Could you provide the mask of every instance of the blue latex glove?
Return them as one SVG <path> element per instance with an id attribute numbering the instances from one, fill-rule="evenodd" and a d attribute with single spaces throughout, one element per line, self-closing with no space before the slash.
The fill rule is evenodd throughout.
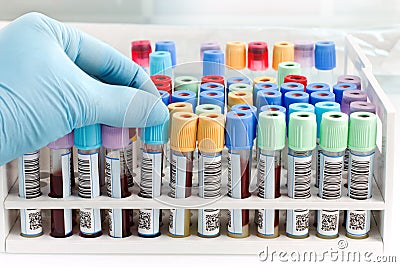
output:
<path id="1" fill-rule="evenodd" d="M 23 154 L 40 148 L 70 132 L 75 128 L 98 123 L 120 127 L 141 127 L 162 124 L 168 117 L 168 110 L 162 102 L 158 92 L 143 69 L 108 45 L 68 25 L 64 24 L 38 13 L 29 13 L 15 20 L 0 31 L 0 165 L 5 163 Z"/>

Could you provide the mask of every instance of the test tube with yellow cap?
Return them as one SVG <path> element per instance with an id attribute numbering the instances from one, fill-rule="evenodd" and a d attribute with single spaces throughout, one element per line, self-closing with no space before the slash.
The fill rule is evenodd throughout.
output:
<path id="1" fill-rule="evenodd" d="M 241 91 L 232 91 L 234 92 L 229 92 L 228 97 L 228 110 L 230 110 L 234 105 L 241 104 L 253 105 L 253 97 L 251 92 Z"/>

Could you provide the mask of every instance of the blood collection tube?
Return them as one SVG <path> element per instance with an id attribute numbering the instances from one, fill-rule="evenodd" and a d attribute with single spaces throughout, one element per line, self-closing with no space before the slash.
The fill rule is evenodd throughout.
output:
<path id="1" fill-rule="evenodd" d="M 198 130 L 197 137 L 199 153 L 199 163 L 198 167 L 199 183 L 199 197 L 206 199 L 218 199 L 221 195 L 222 162 L 222 151 L 224 147 L 224 117 L 222 114 L 214 113 L 204 113 L 199 116 Z M 208 238 L 219 236 L 220 232 L 220 209 L 198 209 L 198 236 Z"/>
<path id="2" fill-rule="evenodd" d="M 224 76 L 223 78 L 223 76 L 213 75 L 209 75 L 207 76 L 203 76 L 201 79 L 201 84 L 206 83 L 212 82 L 213 83 L 218 83 L 224 86 L 225 86 Z"/>
<path id="3" fill-rule="evenodd" d="M 255 84 L 254 85 L 253 94 L 257 94 L 258 91 L 263 90 L 274 90 L 279 91 L 279 88 L 276 83 L 266 82 L 260 82 Z"/>
<path id="4" fill-rule="evenodd" d="M 225 72 L 224 58 L 224 54 L 223 51 L 219 50 L 208 50 L 204 52 L 203 57 L 203 76 L 213 75 L 224 76 Z"/>
<path id="5" fill-rule="evenodd" d="M 129 128 L 120 128 L 102 125 L 102 141 L 103 145 L 106 149 L 105 162 L 105 171 L 108 197 L 119 199 L 129 197 L 131 194 L 128 188 L 128 179 L 125 155 L 125 151 L 129 144 Z M 127 209 L 113 208 L 115 209 L 108 209 L 109 235 L 115 238 L 123 238 L 131 235 L 130 228 L 130 218 L 132 211 Z"/>
<path id="6" fill-rule="evenodd" d="M 312 70 L 314 66 L 314 43 L 312 42 L 304 41 L 294 42 L 294 61 L 300 64 L 302 69 L 302 74 L 309 78 L 311 78 Z"/>
<path id="7" fill-rule="evenodd" d="M 248 69 L 252 72 L 252 76 L 255 77 L 261 76 L 264 72 L 265 74 L 268 67 L 268 46 L 266 42 L 257 41 L 255 42 L 250 42 L 248 45 Z"/>
<path id="8" fill-rule="evenodd" d="M 180 77 L 176 77 L 174 81 L 174 91 L 183 91 L 181 90 L 190 91 L 196 94 L 195 95 L 197 98 L 198 92 L 199 82 L 197 78 L 190 76 L 178 76 Z"/>
<path id="9" fill-rule="evenodd" d="M 295 112 L 306 112 L 315 113 L 315 109 L 313 105 L 312 104 L 304 103 L 294 103 L 290 105 L 289 104 L 289 108 L 288 113 L 289 115 Z"/>
<path id="10" fill-rule="evenodd" d="M 283 82 L 284 84 L 284 78 L 289 75 L 300 75 L 301 71 L 301 68 L 299 63 L 298 63 L 290 61 L 286 62 L 282 62 L 278 65 L 277 82 L 278 86 L 280 86 Z"/>
<path id="11" fill-rule="evenodd" d="M 312 83 L 308 84 L 306 88 L 305 87 L 305 92 L 307 92 L 309 94 L 314 93 L 312 92 L 330 91 L 330 88 L 329 84 L 323 83 L 317 82 L 319 83 Z"/>
<path id="12" fill-rule="evenodd" d="M 128 146 L 125 151 L 126 155 L 126 166 L 128 170 L 128 186 L 131 187 L 134 185 L 134 176 L 136 176 L 136 170 L 138 166 L 138 158 L 139 144 L 137 136 L 137 129 L 135 128 L 130 128 L 129 131 L 129 137 L 130 141 Z"/>
<path id="13" fill-rule="evenodd" d="M 247 104 L 238 104 L 233 106 L 232 105 L 231 111 L 242 112 L 248 112 L 251 114 L 253 122 L 253 128 L 251 132 L 249 134 L 253 139 L 253 141 L 256 137 L 257 129 L 257 108 L 254 106 Z"/>
<path id="14" fill-rule="evenodd" d="M 202 83 L 200 86 L 200 93 L 201 93 L 205 91 L 219 91 L 223 93 L 225 93 L 225 89 L 224 85 L 220 84 L 221 83 L 212 82 L 208 82 L 206 83 Z"/>
<path id="15" fill-rule="evenodd" d="M 217 91 L 208 90 L 200 93 L 199 101 L 200 105 L 206 104 L 210 104 L 218 106 L 220 108 L 221 112 L 223 112 L 225 108 L 225 96 L 223 92 L 219 91 Z M 197 106 L 196 109 L 197 111 Z"/>
<path id="16" fill-rule="evenodd" d="M 68 134 L 47 145 L 50 149 L 50 188 L 49 197 L 54 198 L 63 198 L 71 196 L 71 180 L 73 176 L 73 169 L 71 169 L 73 138 L 73 133 Z M 63 238 L 72 235 L 73 211 L 70 209 L 51 209 L 51 230 L 50 235 L 53 237 Z"/>
<path id="17" fill-rule="evenodd" d="M 350 115 L 348 142 L 348 149 L 350 150 L 348 180 L 348 195 L 351 199 L 360 200 L 365 200 L 371 198 L 372 194 L 372 178 L 374 170 L 374 157 L 376 145 L 377 131 L 377 117 L 375 114 L 368 112 L 355 112 Z M 370 228 L 371 210 L 348 210 L 346 218 L 346 236 L 351 238 L 360 239 L 367 238 L 369 233 Z"/>
<path id="18" fill-rule="evenodd" d="M 280 41 L 282 42 L 278 42 L 274 43 L 273 52 L 273 57 L 272 66 L 275 71 L 278 71 L 278 65 L 283 62 L 292 62 L 294 59 L 294 47 L 293 43 L 288 42 L 284 41 Z"/>
<path id="19" fill-rule="evenodd" d="M 143 128 L 141 132 L 141 138 L 143 142 L 143 147 L 141 159 L 141 172 L 140 191 L 139 196 L 146 198 L 158 198 L 161 194 L 161 190 L 163 167 L 163 155 L 165 152 L 165 147 L 168 141 L 168 129 L 169 121 L 159 125 Z M 142 237 L 155 237 L 160 235 L 160 228 L 161 210 L 157 209 L 139 209 L 138 235 Z"/>
<path id="20" fill-rule="evenodd" d="M 230 92 L 228 95 L 228 109 L 229 111 L 231 107 L 237 104 L 246 104 L 251 105 L 253 104 L 252 93 L 247 92 L 243 91 L 236 91 L 234 92 Z"/>
<path id="21" fill-rule="evenodd" d="M 172 115 L 176 112 L 192 112 L 193 110 L 192 104 L 187 102 L 175 102 L 177 103 L 172 103 L 168 105 L 168 109 L 170 114 L 170 121 L 172 121 Z"/>
<path id="22" fill-rule="evenodd" d="M 290 91 L 284 94 L 284 105 L 287 111 L 288 109 L 289 111 L 289 106 L 294 103 L 309 103 L 309 94 L 303 91 Z M 288 125 L 289 121 L 289 113 L 287 113 L 286 122 Z"/>
<path id="23" fill-rule="evenodd" d="M 31 199 L 39 197 L 42 193 L 40 187 L 40 167 L 39 160 L 40 156 L 39 149 L 30 153 L 26 153 L 18 159 L 18 170 L 19 192 L 19 197 L 27 199 Z M 37 237 L 43 234 L 41 209 L 20 209 L 21 236 L 26 237 Z"/>
<path id="24" fill-rule="evenodd" d="M 170 196 L 173 198 L 186 198 L 191 195 L 193 168 L 193 153 L 196 148 L 196 137 L 198 116 L 195 114 L 187 112 L 177 112 L 172 115 L 170 141 L 170 150 L 171 154 L 170 159 L 170 190 L 171 188 Z M 175 208 L 170 210 L 169 236 L 174 237 L 184 237 L 189 236 L 190 220 L 190 209 Z"/>
<path id="25" fill-rule="evenodd" d="M 252 94 L 253 92 L 253 87 L 251 85 L 243 83 L 234 83 L 236 84 L 231 84 L 228 89 L 230 91 L 228 92 L 244 91 L 248 92 Z"/>
<path id="26" fill-rule="evenodd" d="M 194 92 L 187 90 L 179 90 L 181 91 L 176 91 L 172 93 L 172 103 L 181 102 L 187 102 L 191 104 L 193 108 L 193 112 L 194 112 L 197 105 L 197 100 L 196 95 Z"/>
<path id="27" fill-rule="evenodd" d="M 335 95 L 335 102 L 341 104 L 343 95 L 343 92 L 349 90 L 355 90 L 357 89 L 357 85 L 356 84 L 348 83 L 339 83 L 333 86 L 333 92 Z"/>
<path id="28" fill-rule="evenodd" d="M 249 189 L 251 174 L 251 162 L 252 156 L 253 138 L 252 134 L 254 126 L 254 121 L 251 112 L 237 111 L 229 111 L 226 116 L 226 127 L 225 138 L 226 146 L 228 149 L 228 196 L 235 199 L 242 199 L 250 197 L 251 194 Z M 229 209 L 228 235 L 229 237 L 238 238 L 248 237 L 250 233 L 249 230 L 249 209 Z"/>
<path id="29" fill-rule="evenodd" d="M 164 51 L 157 51 L 155 52 L 150 53 L 150 75 L 152 76 L 157 74 L 158 75 L 165 75 L 171 77 L 173 76 L 172 71 L 171 53 Z"/>
<path id="30" fill-rule="evenodd" d="M 156 86 L 158 85 L 159 86 L 163 85 L 165 87 L 162 87 L 164 89 L 158 89 L 166 91 L 171 94 L 172 92 L 172 81 L 171 77 L 170 77 L 166 75 L 153 75 L 152 74 L 151 79 Z"/>
<path id="31" fill-rule="evenodd" d="M 361 90 L 361 81 L 360 77 L 353 75 L 342 75 L 338 77 L 337 83 L 347 83 L 354 84 L 356 85 L 356 89 Z"/>
<path id="32" fill-rule="evenodd" d="M 203 61 L 203 56 L 205 51 L 210 50 L 221 50 L 219 43 L 211 41 L 207 42 L 205 42 L 201 43 L 200 50 L 200 61 Z"/>
<path id="33" fill-rule="evenodd" d="M 276 90 L 261 90 L 257 92 L 256 104 L 257 110 L 260 110 L 261 107 L 267 105 L 281 105 L 282 96 L 281 92 L 280 92 Z"/>
<path id="34" fill-rule="evenodd" d="M 278 105 L 265 105 L 260 108 L 260 112 L 267 111 L 278 111 L 284 113 L 286 117 L 286 108 L 283 107 Z"/>
<path id="35" fill-rule="evenodd" d="M 248 78 L 239 76 L 235 77 L 232 77 L 228 78 L 227 82 L 227 86 L 225 87 L 229 88 L 232 84 L 237 83 L 251 84 L 251 82 Z"/>
<path id="36" fill-rule="evenodd" d="M 74 130 L 74 144 L 78 151 L 78 195 L 83 198 L 95 198 L 100 196 L 100 166 L 99 151 L 102 143 L 101 130 L 100 124 L 95 124 L 79 128 Z M 80 217 L 80 234 L 82 237 L 91 238 L 102 236 L 101 219 L 101 214 L 100 209 L 90 208 L 81 208 L 79 213 Z"/>
<path id="37" fill-rule="evenodd" d="M 360 101 L 355 101 L 350 104 L 350 114 L 354 112 L 358 112 L 360 111 L 374 113 L 375 115 L 376 111 L 376 106 L 372 103 Z"/>
<path id="38" fill-rule="evenodd" d="M 158 90 L 160 94 L 160 96 L 164 104 L 167 106 L 170 104 L 170 100 L 171 98 L 170 94 L 166 91 Z"/>
<path id="39" fill-rule="evenodd" d="M 258 197 L 265 199 L 274 199 L 280 197 L 281 165 L 281 152 L 286 143 L 286 129 L 285 116 L 282 112 L 276 111 L 265 111 L 260 113 L 259 118 L 257 138 L 257 144 L 259 157 L 257 171 Z M 273 238 L 279 236 L 279 210 L 259 209 L 257 213 L 257 236 L 265 238 Z"/>
<path id="40" fill-rule="evenodd" d="M 291 82 L 304 84 L 303 85 L 305 89 L 307 86 L 307 77 L 305 76 L 294 74 L 290 74 L 284 77 L 284 83 Z M 302 68 L 302 65 L 301 66 Z"/>
<path id="41" fill-rule="evenodd" d="M 335 97 L 334 93 L 327 91 L 325 92 L 314 92 L 310 94 L 310 99 L 309 97 L 310 104 L 314 105 L 319 102 L 331 102 L 335 101 Z"/>
<path id="42" fill-rule="evenodd" d="M 176 63 L 176 47 L 174 42 L 172 41 L 159 41 L 155 43 L 155 51 L 160 51 L 169 52 L 170 54 L 171 59 L 172 67 L 175 67 Z"/>
<path id="43" fill-rule="evenodd" d="M 258 76 L 260 77 L 255 77 L 253 80 L 254 85 L 258 84 L 259 83 L 272 83 L 276 84 L 276 79 L 274 77 L 266 76 Z"/>
<path id="44" fill-rule="evenodd" d="M 226 50 L 225 60 L 226 64 L 229 68 L 228 67 L 228 72 L 226 76 L 228 77 L 232 76 L 231 73 L 237 73 L 237 71 L 240 71 L 246 68 L 246 43 L 238 41 L 234 41 L 232 42 L 227 42 L 225 52 Z"/>
<path id="45" fill-rule="evenodd" d="M 280 87 L 280 91 L 282 94 L 282 106 L 285 106 L 285 95 L 287 92 L 294 91 L 300 91 L 304 92 L 304 86 L 300 83 L 294 83 L 290 82 L 288 83 L 283 83 Z"/>
<path id="46" fill-rule="evenodd" d="M 146 69 L 146 72 L 148 72 L 149 64 L 149 56 L 152 51 L 151 44 L 149 40 L 139 40 L 135 41 L 131 41 L 131 54 L 132 60 L 140 66 Z"/>
<path id="47" fill-rule="evenodd" d="M 288 141 L 288 161 L 287 165 L 288 171 L 287 175 L 288 177 L 288 197 L 295 199 L 306 199 L 311 197 L 311 186 L 310 188 L 311 178 L 312 152 L 316 145 L 316 119 L 315 114 L 308 112 L 295 112 L 290 115 Z M 309 234 L 309 209 L 296 209 L 294 210 L 287 210 L 286 229 L 287 235 L 292 238 L 306 238 Z"/>
<path id="48" fill-rule="evenodd" d="M 199 115 L 206 113 L 213 113 L 222 114 L 222 112 L 221 107 L 217 106 L 218 105 L 208 104 L 201 104 L 203 105 L 198 105 L 196 108 L 196 114 Z"/>
<path id="49" fill-rule="evenodd" d="M 319 42 L 316 42 L 315 47 L 315 67 L 317 71 L 316 80 L 317 82 L 321 82 L 329 84 L 330 86 L 334 85 L 336 80 L 334 76 L 334 70 L 336 67 L 336 56 L 335 43 L 330 41 L 323 41 Z"/>
<path id="50" fill-rule="evenodd" d="M 333 200 L 341 198 L 341 188 L 342 172 L 344 153 L 347 146 L 348 126 L 348 115 L 340 112 L 327 112 L 322 115 L 322 119 L 320 125 L 320 143 L 319 145 L 321 150 L 320 157 L 320 162 L 318 171 L 320 176 L 319 185 L 318 196 L 323 199 L 328 200 Z M 325 209 L 317 211 L 317 236 L 321 238 L 329 239 L 338 237 L 339 223 L 339 210 L 333 209 Z"/>

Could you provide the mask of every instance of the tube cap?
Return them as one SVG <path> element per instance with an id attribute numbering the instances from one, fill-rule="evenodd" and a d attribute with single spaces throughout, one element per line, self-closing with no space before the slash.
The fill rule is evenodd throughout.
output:
<path id="1" fill-rule="evenodd" d="M 287 75 L 296 74 L 300 74 L 301 72 L 300 64 L 295 62 L 282 62 L 278 65 L 278 69 L 277 80 L 279 87 L 283 82 L 284 84 L 284 79 Z"/>
<path id="2" fill-rule="evenodd" d="M 165 144 L 168 142 L 169 124 L 169 120 L 168 120 L 163 123 L 155 126 L 147 127 L 141 129 L 141 138 L 144 144 L 159 145 Z"/>
<path id="3" fill-rule="evenodd" d="M 131 54 L 132 60 L 142 67 L 149 67 L 149 56 L 152 51 L 151 44 L 149 40 L 138 40 L 136 41 L 132 41 L 131 44 Z"/>
<path id="4" fill-rule="evenodd" d="M 213 104 L 201 104 L 196 107 L 196 114 L 199 115 L 206 113 L 213 113 L 222 114 L 222 112 L 221 107 Z"/>
<path id="5" fill-rule="evenodd" d="M 353 75 L 342 75 L 338 77 L 338 84 L 340 83 L 344 83 L 355 84 L 357 89 L 361 90 L 361 81 L 360 77 Z"/>
<path id="6" fill-rule="evenodd" d="M 221 50 L 219 43 L 211 41 L 209 42 L 205 42 L 201 43 L 200 50 L 200 61 L 203 61 L 203 56 L 205 51 L 210 50 Z"/>
<path id="7" fill-rule="evenodd" d="M 274 77 L 264 76 L 258 76 L 260 77 L 255 77 L 253 81 L 255 85 L 259 83 L 264 83 L 269 82 L 267 83 L 272 83 L 276 84 L 276 79 Z"/>
<path id="8" fill-rule="evenodd" d="M 257 109 L 255 106 L 244 104 L 236 104 L 238 105 L 234 105 L 231 109 L 231 111 L 242 112 L 248 112 L 252 115 L 253 123 L 253 128 L 251 134 L 250 134 L 254 140 L 255 139 L 257 130 Z"/>
<path id="9" fill-rule="evenodd" d="M 281 92 L 274 90 L 261 90 L 257 92 L 256 106 L 258 110 L 259 109 L 263 106 L 266 105 L 281 105 L 281 100 L 282 96 Z"/>
<path id="10" fill-rule="evenodd" d="M 196 138 L 198 117 L 197 115 L 189 112 L 177 112 L 172 115 L 170 141 L 170 146 L 173 150 L 181 152 L 190 152 L 195 150 L 196 146 Z"/>
<path id="11" fill-rule="evenodd" d="M 115 127 L 105 125 L 101 125 L 102 135 L 102 143 L 103 147 L 110 149 L 120 149 L 128 146 L 129 142 L 130 142 L 129 135 L 129 128 L 125 128 Z"/>
<path id="12" fill-rule="evenodd" d="M 269 82 L 261 82 L 254 85 L 254 93 L 256 93 L 261 90 L 275 90 L 279 91 L 279 86 L 278 88 L 277 84 Z"/>
<path id="13" fill-rule="evenodd" d="M 251 84 L 250 80 L 248 78 L 244 77 L 232 77 L 227 80 L 227 88 L 231 87 L 229 86 L 235 83 L 240 83 Z"/>
<path id="14" fill-rule="evenodd" d="M 180 102 L 187 102 L 191 103 L 193 108 L 193 113 L 195 110 L 195 108 L 197 104 L 197 100 L 196 95 L 194 92 L 186 90 L 179 90 L 181 91 L 176 91 L 172 93 L 172 101 L 173 103 Z"/>
<path id="15" fill-rule="evenodd" d="M 289 106 L 289 115 L 295 112 L 306 112 L 315 113 L 315 109 L 313 105 L 306 103 L 294 103 Z"/>
<path id="16" fill-rule="evenodd" d="M 335 97 L 334 93 L 327 91 L 323 91 L 321 92 L 315 92 L 311 93 L 310 98 L 310 102 L 313 106 L 314 105 L 319 102 L 324 102 L 328 101 L 330 102 L 335 101 Z"/>
<path id="17" fill-rule="evenodd" d="M 228 42 L 226 45 L 226 65 L 232 68 L 232 69 L 239 70 L 244 69 L 246 66 L 246 44 L 243 42 L 235 41 L 233 42 Z"/>
<path id="18" fill-rule="evenodd" d="M 282 94 L 282 105 L 285 106 L 284 104 L 285 102 L 284 95 L 288 92 L 295 91 L 300 92 L 298 91 L 304 92 L 304 86 L 300 83 L 296 83 L 291 82 L 287 83 L 283 83 L 280 87 L 280 91 Z"/>
<path id="19" fill-rule="evenodd" d="M 83 126 L 85 127 L 76 128 L 74 131 L 74 144 L 76 148 L 83 150 L 89 150 L 98 148 L 102 146 L 101 125 L 99 124 L 92 124 L 94 125 Z"/>
<path id="20" fill-rule="evenodd" d="M 288 111 L 289 106 L 294 103 L 309 103 L 309 94 L 305 92 L 301 91 L 292 91 L 285 93 L 284 99 L 285 105 L 285 107 Z"/>
<path id="21" fill-rule="evenodd" d="M 257 144 L 258 148 L 266 150 L 280 150 L 284 148 L 286 143 L 286 127 L 285 116 L 282 112 L 276 111 L 264 111 L 259 114 L 258 130 L 257 135 Z"/>
<path id="22" fill-rule="evenodd" d="M 244 91 L 248 92 L 253 93 L 253 89 L 251 85 L 243 83 L 233 83 L 235 84 L 231 84 L 228 89 L 229 89 L 229 92 Z"/>
<path id="23" fill-rule="evenodd" d="M 217 113 L 204 113 L 199 116 L 198 128 L 197 132 L 198 148 L 200 152 L 213 153 L 222 151 L 224 147 L 224 128 L 225 122 L 224 115 Z"/>
<path id="24" fill-rule="evenodd" d="M 360 112 L 360 111 L 373 113 L 374 115 L 376 112 L 376 107 L 374 104 L 367 102 L 357 101 L 350 103 L 350 114 L 354 112 Z"/>
<path id="25" fill-rule="evenodd" d="M 74 144 L 74 136 L 73 132 L 70 133 L 60 138 L 55 141 L 48 144 L 47 147 L 51 148 L 52 149 L 66 149 L 71 148 Z"/>
<path id="26" fill-rule="evenodd" d="M 254 130 L 253 120 L 251 112 L 245 111 L 231 111 L 226 114 L 225 137 L 226 147 L 230 150 L 247 150 L 253 148 L 253 128 Z"/>
<path id="27" fill-rule="evenodd" d="M 333 86 L 333 92 L 335 95 L 335 101 L 340 104 L 342 102 L 343 92 L 347 90 L 355 90 L 357 89 L 357 85 L 349 83 L 339 83 Z"/>
<path id="28" fill-rule="evenodd" d="M 306 90 L 307 93 L 310 94 L 314 92 L 321 91 L 330 91 L 330 86 L 328 84 L 324 83 L 312 83 L 307 85 Z"/>
<path id="29" fill-rule="evenodd" d="M 167 91 L 159 90 L 158 90 L 160 94 L 162 100 L 165 105 L 168 106 L 170 103 L 170 95 Z"/>
<path id="30" fill-rule="evenodd" d="M 327 112 L 340 112 L 340 104 L 333 102 L 320 102 L 315 104 L 315 109 L 317 125 L 317 135 L 318 139 L 320 136 L 320 124 L 322 119 L 322 115 Z"/>
<path id="31" fill-rule="evenodd" d="M 346 90 L 348 91 L 344 91 L 343 94 L 341 105 L 341 111 L 347 114 L 349 114 L 350 110 L 350 103 L 357 101 L 361 101 L 366 102 L 367 100 L 367 96 L 365 92 L 360 90 Z"/>
<path id="32" fill-rule="evenodd" d="M 194 92 L 196 95 L 197 97 L 198 90 L 198 86 L 199 82 L 197 78 L 190 76 L 180 76 L 175 78 L 174 83 L 175 91 L 187 90 L 190 91 Z"/>
<path id="33" fill-rule="evenodd" d="M 177 103 L 172 103 L 168 105 L 168 109 L 171 117 L 173 113 L 178 112 L 193 112 L 193 107 L 191 103 L 185 102 L 175 102 Z"/>
<path id="34" fill-rule="evenodd" d="M 336 66 L 336 56 L 335 43 L 333 42 L 327 41 L 323 41 L 321 42 L 317 42 L 315 45 L 315 68 L 319 70 L 331 70 L 335 68 Z"/>
<path id="35" fill-rule="evenodd" d="M 201 84 L 210 82 L 214 83 L 218 83 L 224 86 L 225 86 L 224 76 L 223 78 L 223 76 L 213 75 L 209 75 L 207 76 L 203 76 L 201 79 Z"/>
<path id="36" fill-rule="evenodd" d="M 203 76 L 212 75 L 224 76 L 225 71 L 224 59 L 224 55 L 223 51 L 219 50 L 208 50 L 204 52 L 203 61 Z"/>
<path id="37" fill-rule="evenodd" d="M 248 69 L 252 70 L 253 71 L 262 71 L 267 69 L 268 67 L 268 46 L 266 42 L 250 42 L 248 45 Z"/>
<path id="38" fill-rule="evenodd" d="M 152 52 L 150 55 L 150 75 L 160 74 L 172 77 L 172 68 L 171 57 L 169 52 L 162 51 L 158 51 L 156 52 Z"/>
<path id="39" fill-rule="evenodd" d="M 219 108 L 220 106 L 221 113 L 224 109 L 225 105 L 225 97 L 224 93 L 219 91 L 214 91 L 210 90 L 208 91 L 204 91 L 200 93 L 200 97 L 199 101 L 200 105 L 205 104 L 210 104 L 217 105 Z"/>
<path id="40" fill-rule="evenodd" d="M 308 112 L 295 112 L 290 115 L 288 134 L 288 147 L 296 151 L 309 151 L 314 149 L 316 145 L 316 129 L 317 127 L 316 122 L 316 118 L 315 114 Z"/>
<path id="41" fill-rule="evenodd" d="M 344 113 L 340 112 L 327 112 L 322 115 L 322 119 L 320 123 L 320 140 L 319 144 L 322 149 L 331 152 L 339 152 L 343 151 L 347 148 L 348 126 L 348 115 Z"/>
<path id="42" fill-rule="evenodd" d="M 359 152 L 368 152 L 374 149 L 376 145 L 377 131 L 377 117 L 375 114 L 367 112 L 355 112 L 350 115 L 348 147 L 350 149 Z"/>
<path id="43" fill-rule="evenodd" d="M 301 42 L 296 42 L 294 45 L 294 61 L 299 63 L 302 67 L 306 67 L 310 68 L 314 66 L 314 43 L 310 42 L 303 41 Z"/>
<path id="44" fill-rule="evenodd" d="M 173 67 L 175 67 L 176 63 L 176 50 L 175 43 L 172 41 L 160 41 L 155 43 L 155 51 L 165 51 L 170 53 L 171 61 Z"/>
<path id="45" fill-rule="evenodd" d="M 278 65 L 282 62 L 290 62 L 294 60 L 294 47 L 293 43 L 282 41 L 284 42 L 277 42 L 274 44 L 273 53 L 273 60 L 272 65 L 273 69 L 278 70 Z"/>
<path id="46" fill-rule="evenodd" d="M 237 104 L 245 104 L 252 105 L 253 103 L 252 93 L 243 91 L 236 91 L 234 92 L 229 92 L 228 97 L 228 106 L 231 107 Z"/>
<path id="47" fill-rule="evenodd" d="M 286 108 L 283 107 L 278 105 L 266 105 L 261 107 L 260 112 L 267 111 L 277 111 L 281 112 L 285 114 L 285 118 L 286 116 Z"/>
<path id="48" fill-rule="evenodd" d="M 225 89 L 223 85 L 219 83 L 212 82 L 208 82 L 200 85 L 200 93 L 204 91 L 219 91 L 223 93 L 225 92 Z"/>
<path id="49" fill-rule="evenodd" d="M 291 74 L 284 77 L 284 83 L 291 82 L 304 84 L 303 85 L 305 89 L 307 86 L 307 77 L 301 75 Z"/>

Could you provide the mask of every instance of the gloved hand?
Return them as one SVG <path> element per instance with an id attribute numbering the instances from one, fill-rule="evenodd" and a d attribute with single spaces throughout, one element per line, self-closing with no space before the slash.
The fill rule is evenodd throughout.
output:
<path id="1" fill-rule="evenodd" d="M 159 93 L 143 69 L 108 45 L 68 25 L 64 24 L 38 13 L 29 13 L 15 20 L 0 31 L 0 165 L 5 163 L 23 154 L 40 148 L 70 132 L 75 128 L 98 123 L 120 127 L 141 127 L 162 124 L 168 117 L 168 110 L 160 99 Z"/>

